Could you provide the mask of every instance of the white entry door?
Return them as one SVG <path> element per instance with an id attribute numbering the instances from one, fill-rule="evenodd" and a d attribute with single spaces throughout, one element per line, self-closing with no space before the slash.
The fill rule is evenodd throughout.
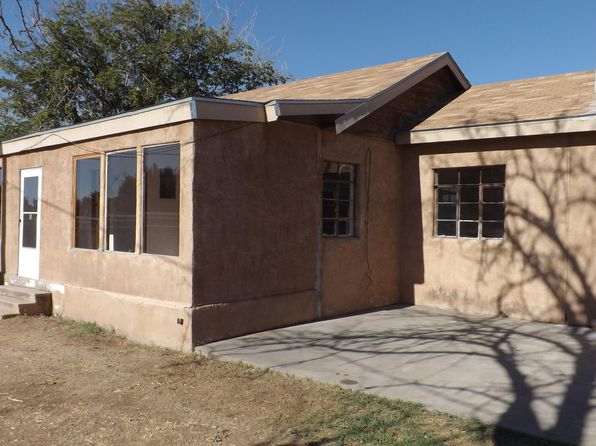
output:
<path id="1" fill-rule="evenodd" d="M 42 169 L 39 167 L 21 170 L 20 189 L 20 210 L 19 245 L 19 260 L 18 275 L 23 277 L 39 279 L 40 245 L 41 200 Z"/>

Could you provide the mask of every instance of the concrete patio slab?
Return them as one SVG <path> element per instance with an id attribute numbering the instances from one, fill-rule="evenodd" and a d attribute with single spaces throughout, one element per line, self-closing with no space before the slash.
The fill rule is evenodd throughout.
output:
<path id="1" fill-rule="evenodd" d="M 378 395 L 422 403 L 427 407 L 461 416 L 472 417 L 528 433 L 575 444 L 596 445 L 596 332 L 589 329 L 466 314 L 458 312 L 411 306 L 386 310 L 269 331 L 197 347 L 197 351 L 207 356 L 250 364 Z"/>

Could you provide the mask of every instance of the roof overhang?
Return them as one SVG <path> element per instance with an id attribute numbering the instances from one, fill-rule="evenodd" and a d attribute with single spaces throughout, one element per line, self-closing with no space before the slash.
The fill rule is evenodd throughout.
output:
<path id="1" fill-rule="evenodd" d="M 373 112 L 397 97 L 425 79 L 443 68 L 448 67 L 451 71 L 461 86 L 463 90 L 469 89 L 471 85 L 451 55 L 447 52 L 412 73 L 384 90 L 374 95 L 336 119 L 335 123 L 336 133 L 340 133 L 358 122 Z"/>
<path id="2" fill-rule="evenodd" d="M 185 122 L 197 119 L 255 122 L 266 122 L 265 110 L 262 103 L 246 101 L 192 97 L 164 104 L 93 121 L 32 134 L 6 141 L 1 144 L 0 155 L 9 155 L 32 150 L 36 150 L 58 145 L 74 143 L 81 141 Z"/>
<path id="3" fill-rule="evenodd" d="M 396 138 L 396 144 L 419 144 L 470 140 L 529 136 L 583 132 L 596 131 L 596 115 L 585 115 L 583 116 L 503 123 L 437 129 L 415 130 L 398 134 Z"/>
<path id="4" fill-rule="evenodd" d="M 286 117 L 327 115 L 340 115 L 345 113 L 364 102 L 364 99 L 334 100 L 297 100 L 284 99 L 271 101 L 265 104 L 265 111 L 268 123 Z"/>

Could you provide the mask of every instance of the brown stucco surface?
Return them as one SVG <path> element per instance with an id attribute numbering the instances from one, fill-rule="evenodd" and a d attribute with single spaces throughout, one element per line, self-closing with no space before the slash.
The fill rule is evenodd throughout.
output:
<path id="1" fill-rule="evenodd" d="M 185 308 L 192 306 L 192 170 L 194 153 L 193 138 L 193 122 L 134 133 L 40 151 L 6 157 L 6 266 L 5 271 L 10 274 L 18 274 L 19 191 L 21 169 L 41 166 L 43 171 L 42 188 L 40 249 L 40 279 L 47 282 L 65 284 L 65 294 L 55 293 L 55 311 L 70 317 L 95 321 L 113 327 L 134 339 L 185 349 L 191 349 L 191 338 L 188 329 L 189 317 Z M 181 148 L 180 205 L 180 256 L 163 256 L 139 254 L 141 209 L 137 209 L 137 254 L 73 248 L 73 162 L 75 156 L 141 147 L 179 141 Z M 177 318 L 186 319 L 186 326 L 177 325 Z M 139 187 L 142 175 L 138 170 L 137 181 Z M 142 194 L 142 188 L 137 187 L 137 194 Z"/>
<path id="2" fill-rule="evenodd" d="M 195 336 L 203 342 L 337 314 L 342 314 L 396 302 L 397 296 L 397 262 L 399 187 L 398 181 L 399 157 L 392 143 L 353 135 L 337 135 L 316 127 L 280 121 L 269 125 L 200 121 L 197 128 L 197 151 L 195 171 L 195 261 Z M 324 160 L 354 163 L 359 171 L 356 202 L 357 237 L 350 239 L 325 239 L 320 236 L 321 200 L 321 182 Z M 367 195 L 367 176 L 368 170 L 373 171 Z M 369 226 L 365 226 L 367 196 Z M 368 152 L 372 168 L 367 165 Z"/>
<path id="3" fill-rule="evenodd" d="M 592 289 L 596 288 L 596 271 L 593 260 L 593 249 L 596 231 L 596 202 L 593 191 L 596 174 L 592 162 L 596 154 L 596 135 L 592 133 L 563 135 L 408 146 L 402 148 L 403 160 L 402 179 L 403 217 L 401 255 L 408 260 L 401 263 L 400 294 L 403 302 L 489 314 L 501 314 L 520 318 L 579 325 L 594 325 L 596 306 Z M 473 240 L 433 237 L 434 200 L 433 195 L 433 168 L 506 164 L 506 206 L 505 235 L 503 240 Z"/>

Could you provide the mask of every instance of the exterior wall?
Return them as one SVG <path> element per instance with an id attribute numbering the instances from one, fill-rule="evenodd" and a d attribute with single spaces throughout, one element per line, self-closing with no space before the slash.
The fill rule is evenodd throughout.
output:
<path id="1" fill-rule="evenodd" d="M 116 331 L 136 340 L 186 350 L 192 350 L 192 339 L 190 325 L 192 298 L 192 185 L 194 148 L 193 139 L 193 122 L 90 141 L 75 145 L 66 145 L 53 149 L 14 155 L 6 158 L 6 218 L 5 239 L 6 273 L 13 275 L 18 274 L 18 250 L 20 169 L 41 166 L 43 171 L 42 188 L 40 250 L 40 279 L 46 282 L 64 284 L 64 294 L 54 293 L 55 312 L 72 318 L 96 322 L 102 325 L 115 327 Z M 91 153 L 135 148 L 178 141 L 181 147 L 180 204 L 180 251 L 178 257 L 140 254 L 142 209 L 137 206 L 137 253 L 108 252 L 73 248 L 74 157 Z M 137 203 L 142 200 L 142 171 L 140 167 L 137 172 Z M 102 178 L 101 209 L 105 201 L 104 187 Z M 184 320 L 183 326 L 176 323 L 179 318 Z M 100 235 L 103 240 L 102 224 L 100 222 Z"/>
<path id="2" fill-rule="evenodd" d="M 399 190 L 398 174 L 399 156 L 394 144 L 351 135 L 336 135 L 313 126 L 284 122 L 264 124 L 200 121 L 197 127 L 197 149 L 195 171 L 195 260 L 194 291 L 195 313 L 193 325 L 196 341 L 203 343 L 223 338 L 365 309 L 396 302 L 398 270 L 397 262 Z M 356 238 L 342 240 L 321 238 L 321 194 L 324 159 L 357 164 L 357 188 L 356 207 L 358 226 Z M 368 205 L 368 230 L 364 226 L 366 196 L 370 201 Z M 371 176 L 369 194 L 365 191 L 367 170 Z M 365 165 L 369 148 L 371 165 Z"/>
<path id="3" fill-rule="evenodd" d="M 592 253 L 596 242 L 596 134 L 590 133 L 432 144 L 403 147 L 402 191 L 403 211 L 401 255 L 409 260 L 402 264 L 400 280 L 401 302 L 495 315 L 500 314 L 525 319 L 593 326 L 596 322 L 594 292 L 596 288 L 596 268 Z M 433 236 L 434 203 L 433 188 L 433 168 L 506 164 L 505 204 L 506 208 L 505 233 L 503 240 L 473 240 L 438 238 Z"/>

